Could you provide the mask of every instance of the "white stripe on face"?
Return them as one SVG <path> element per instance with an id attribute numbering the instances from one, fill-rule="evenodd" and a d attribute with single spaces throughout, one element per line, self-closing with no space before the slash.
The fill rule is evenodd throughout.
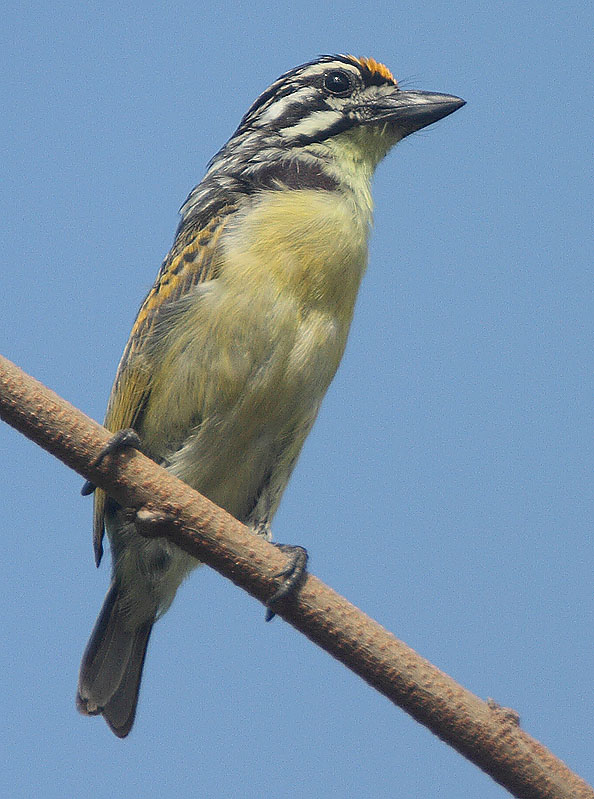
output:
<path id="1" fill-rule="evenodd" d="M 299 79 L 310 77 L 321 74 L 327 71 L 338 70 L 343 70 L 347 72 L 350 72 L 357 77 L 361 77 L 361 72 L 356 66 L 336 60 L 312 65 L 305 69 L 299 74 Z"/>
<path id="2" fill-rule="evenodd" d="M 304 108 L 310 100 L 316 95 L 316 88 L 311 86 L 306 86 L 293 93 L 273 102 L 257 119 L 258 124 L 266 125 L 283 115 L 287 109 L 294 105 L 303 105 Z"/>
<path id="3" fill-rule="evenodd" d="M 308 137 L 313 136 L 330 128 L 336 122 L 340 120 L 343 116 L 342 112 L 338 111 L 329 110 L 327 111 L 317 111 L 313 112 L 296 124 L 278 131 L 283 137 L 291 139 L 303 136 Z"/>

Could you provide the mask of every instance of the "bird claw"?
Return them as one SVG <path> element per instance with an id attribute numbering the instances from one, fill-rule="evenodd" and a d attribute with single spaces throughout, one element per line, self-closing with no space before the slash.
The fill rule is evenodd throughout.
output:
<path id="1" fill-rule="evenodd" d="M 281 570 L 272 576 L 285 578 L 266 603 L 267 609 L 265 619 L 267 622 L 272 620 L 276 614 L 275 609 L 279 604 L 294 593 L 306 570 L 308 559 L 308 554 L 306 549 L 300 546 L 274 543 L 273 541 L 273 545 L 282 551 L 290 555 L 290 557 L 285 567 Z"/>
<path id="2" fill-rule="evenodd" d="M 106 457 L 130 448 L 140 450 L 142 446 L 141 441 L 137 433 L 131 428 L 116 431 L 112 436 L 96 458 L 89 464 L 94 467 L 99 465 Z M 81 495 L 87 496 L 93 493 L 96 487 L 91 481 L 86 480 L 81 489 Z"/>

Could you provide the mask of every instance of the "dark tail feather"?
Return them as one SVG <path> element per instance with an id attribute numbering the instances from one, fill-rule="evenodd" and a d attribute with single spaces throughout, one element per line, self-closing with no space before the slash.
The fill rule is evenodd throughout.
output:
<path id="1" fill-rule="evenodd" d="M 132 628 L 122 607 L 119 585 L 114 581 L 111 585 L 85 651 L 81 665 L 77 698 L 77 709 L 85 715 L 102 714 L 113 732 L 122 739 L 129 733 L 134 721 L 143 666 L 154 617 Z"/>
<path id="2" fill-rule="evenodd" d="M 130 731 L 135 718 L 143 667 L 150 635 L 154 622 L 150 621 L 140 626 L 134 635 L 130 656 L 127 666 L 119 686 L 103 710 L 103 715 L 111 730 L 120 738 L 126 737 Z"/>

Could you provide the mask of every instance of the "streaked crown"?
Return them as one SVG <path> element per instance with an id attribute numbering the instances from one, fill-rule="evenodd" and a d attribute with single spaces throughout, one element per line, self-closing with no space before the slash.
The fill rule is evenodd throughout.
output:
<path id="1" fill-rule="evenodd" d="M 344 55 L 322 57 L 288 71 L 276 81 L 255 101 L 242 120 L 232 139 L 246 135 L 255 129 L 278 134 L 284 141 L 302 146 L 323 140 L 344 130 L 358 122 L 356 111 L 361 105 L 365 94 L 375 97 L 381 96 L 382 87 L 389 87 L 390 92 L 398 85 L 387 67 L 373 60 Z"/>

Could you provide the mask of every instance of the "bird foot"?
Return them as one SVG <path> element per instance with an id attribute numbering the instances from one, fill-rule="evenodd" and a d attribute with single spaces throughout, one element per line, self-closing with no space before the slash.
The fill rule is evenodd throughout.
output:
<path id="1" fill-rule="evenodd" d="M 308 559 L 308 554 L 306 549 L 300 546 L 275 543 L 273 541 L 273 545 L 290 556 L 286 566 L 280 571 L 272 576 L 285 578 L 266 603 L 267 609 L 265 619 L 267 622 L 272 620 L 276 614 L 275 610 L 283 601 L 294 593 L 306 570 Z"/>
<path id="2" fill-rule="evenodd" d="M 91 466 L 98 466 L 106 457 L 130 448 L 141 450 L 142 445 L 138 434 L 131 428 L 127 428 L 116 432 L 109 440 L 95 459 L 91 462 Z M 87 480 L 83 485 L 81 489 L 81 495 L 87 496 L 93 493 L 96 487 L 92 482 Z"/>

